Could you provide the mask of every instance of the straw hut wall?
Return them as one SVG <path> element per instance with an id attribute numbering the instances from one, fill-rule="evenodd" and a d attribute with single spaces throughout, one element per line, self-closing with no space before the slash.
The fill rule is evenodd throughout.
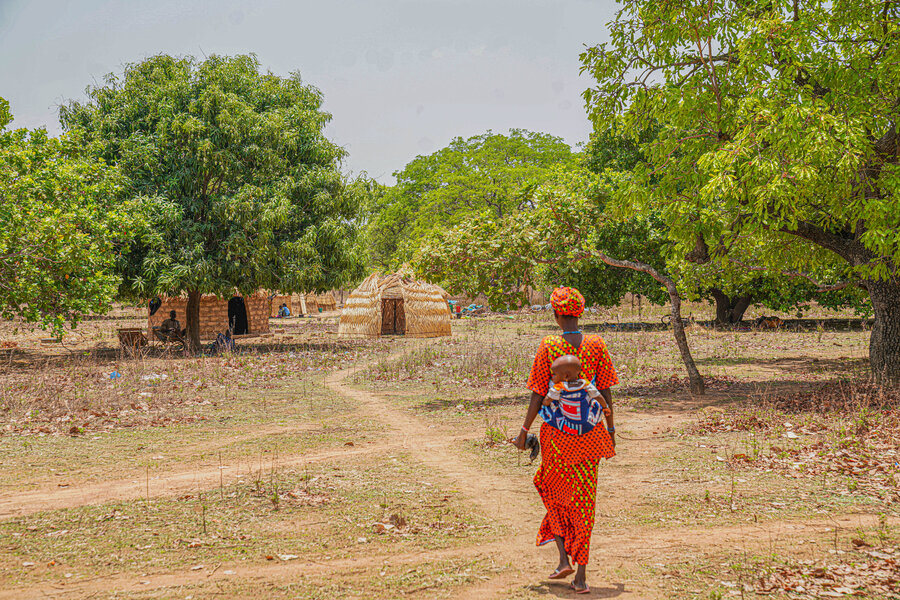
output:
<path id="1" fill-rule="evenodd" d="M 292 316 L 296 316 L 298 314 L 295 309 L 295 305 L 299 310 L 299 303 L 295 301 L 294 296 L 281 294 L 276 292 L 271 301 L 270 317 L 274 318 L 278 316 L 278 312 L 282 304 L 286 304 Z"/>
<path id="2" fill-rule="evenodd" d="M 306 309 L 303 313 L 314 313 L 318 312 L 320 307 L 324 313 L 324 311 L 332 311 L 336 310 L 337 306 L 336 302 L 331 292 L 326 292 L 322 294 L 309 293 L 305 297 L 305 305 Z"/>
<path id="3" fill-rule="evenodd" d="M 337 309 L 337 303 L 331 291 L 321 294 L 317 295 L 316 299 L 318 307 L 321 307 L 325 311 L 333 311 Z"/>
<path id="4" fill-rule="evenodd" d="M 271 310 L 271 303 L 267 295 L 260 293 L 249 296 L 236 295 L 231 298 L 226 299 L 213 295 L 202 295 L 200 302 L 200 339 L 214 339 L 218 333 L 224 332 L 232 321 L 239 325 L 238 334 L 256 334 L 269 332 L 269 317 Z M 148 337 L 152 339 L 152 328 L 159 325 L 168 318 L 170 310 L 175 310 L 182 327 L 186 326 L 187 297 L 181 296 L 175 297 L 160 297 L 162 304 L 153 315 L 148 315 Z"/>
<path id="5" fill-rule="evenodd" d="M 382 277 L 374 272 L 360 286 L 350 294 L 346 301 L 341 315 L 338 333 L 339 337 L 375 337 L 393 334 L 420 337 L 436 337 L 451 335 L 451 325 L 446 292 L 438 286 L 418 281 L 399 273 Z"/>

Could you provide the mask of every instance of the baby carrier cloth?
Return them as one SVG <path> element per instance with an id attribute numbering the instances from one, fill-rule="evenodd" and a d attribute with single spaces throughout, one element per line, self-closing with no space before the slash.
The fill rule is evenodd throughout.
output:
<path id="1" fill-rule="evenodd" d="M 547 395 L 552 399 L 551 405 L 542 405 L 540 414 L 544 422 L 566 433 L 576 435 L 582 435 L 590 432 L 599 421 L 603 413 L 603 409 L 600 403 L 595 399 L 601 395 L 593 383 L 580 379 L 573 382 L 562 382 L 552 385 Z"/>

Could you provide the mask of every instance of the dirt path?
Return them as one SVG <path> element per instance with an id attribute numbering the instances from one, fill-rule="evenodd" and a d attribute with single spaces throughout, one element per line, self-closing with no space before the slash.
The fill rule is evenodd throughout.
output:
<path id="1" fill-rule="evenodd" d="M 128 593 L 172 592 L 183 587 L 239 579 L 281 584 L 306 580 L 327 582 L 329 576 L 339 572 L 371 573 L 372 578 L 385 566 L 396 568 L 449 559 L 482 559 L 498 565 L 499 572 L 466 588 L 463 598 L 486 599 L 507 598 L 512 589 L 530 584 L 561 597 L 569 597 L 565 586 L 546 582 L 546 560 L 529 560 L 529 546 L 517 547 L 508 538 L 492 543 L 430 551 L 417 551 L 400 554 L 386 553 L 327 561 L 301 561 L 254 563 L 239 562 L 208 565 L 199 570 L 185 569 L 147 575 L 131 572 L 83 580 L 63 585 L 48 584 L 0 591 L 0 600 L 26 600 L 42 598 L 88 598 L 105 591 Z M 595 541 L 602 541 L 605 547 L 603 567 L 589 570 L 598 592 L 614 590 L 617 598 L 657 598 L 657 591 L 634 583 L 621 581 L 621 577 L 604 577 L 608 572 L 619 572 L 631 565 L 662 560 L 717 548 L 737 548 L 747 551 L 771 551 L 796 543 L 797 537 L 828 533 L 835 528 L 852 531 L 872 515 L 845 515 L 839 518 L 808 521 L 775 521 L 758 525 L 742 525 L 696 529 L 680 528 L 634 527 L 624 530 L 595 533 Z M 896 527 L 900 520 L 892 519 L 889 524 Z"/>
<path id="2" fill-rule="evenodd" d="M 222 484 L 229 485 L 261 468 L 267 469 L 272 466 L 270 460 L 260 465 L 258 458 L 247 457 L 238 461 L 231 460 L 219 465 L 187 466 L 176 471 L 160 472 L 151 469 L 146 476 L 119 480 L 105 481 L 83 484 L 74 483 L 62 488 L 45 488 L 33 491 L 9 493 L 0 495 L 0 520 L 24 516 L 46 510 L 54 510 L 112 502 L 177 495 L 198 490 L 205 490 Z M 277 458 L 277 467 L 295 467 L 321 462 L 344 459 L 378 450 L 396 448 L 400 444 L 368 444 L 363 447 L 345 448 Z"/>
<path id="3" fill-rule="evenodd" d="M 388 443 L 281 458 L 278 464 L 284 466 L 339 459 L 370 452 L 397 448 L 403 450 L 442 480 L 445 487 L 459 491 L 471 504 L 503 526 L 507 532 L 502 542 L 446 551 L 440 554 L 455 556 L 486 556 L 496 563 L 509 565 L 505 571 L 466 590 L 466 598 L 501 598 L 509 588 L 544 579 L 553 552 L 534 547 L 534 536 L 543 514 L 542 505 L 528 478 L 516 479 L 489 474 L 474 462 L 474 457 L 455 448 L 455 442 L 471 437 L 471 433 L 459 434 L 434 425 L 398 407 L 389 398 L 355 389 L 345 382 L 348 377 L 360 369 L 356 367 L 334 373 L 325 379 L 325 384 L 335 392 L 355 402 L 370 414 L 380 419 L 391 431 Z M 145 497 L 147 480 L 124 480 L 98 483 L 68 489 L 35 491 L 8 497 L 0 496 L 0 516 L 14 516 L 49 509 Z M 19 589 L 11 597 L 0 592 L 0 598 L 44 597 L 51 595 L 89 594 L 99 590 L 146 590 L 169 588 L 177 582 L 204 581 L 208 576 L 200 573 L 174 572 L 145 577 L 128 574 L 57 587 Z M 150 496 L 171 495 L 218 485 L 221 469 L 217 466 L 159 474 L 150 477 Z M 285 565 L 254 567 L 245 572 L 275 577 L 291 577 L 303 572 L 313 577 L 317 571 L 315 564 L 291 563 Z M 366 560 L 354 559 L 346 565 L 332 564 L 323 573 L 343 568 L 361 569 L 402 558 L 377 556 Z M 258 466 L 251 463 L 243 470 L 238 466 L 223 471 L 231 481 Z M 239 577 L 246 571 L 237 564 L 231 571 L 230 577 Z M 418 553 L 419 560 L 430 558 L 428 553 Z"/>

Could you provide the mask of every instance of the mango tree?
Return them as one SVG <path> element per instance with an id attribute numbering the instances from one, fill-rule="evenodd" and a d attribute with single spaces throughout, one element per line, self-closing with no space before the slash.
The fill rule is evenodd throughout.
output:
<path id="1" fill-rule="evenodd" d="M 497 221 L 530 205 L 534 191 L 560 165 L 575 165 L 575 155 L 562 139 L 542 133 L 513 129 L 507 135 L 489 132 L 465 139 L 460 137 L 454 138 L 448 146 L 428 155 L 416 157 L 400 171 L 395 173 L 397 184 L 381 190 L 373 205 L 369 228 L 371 263 L 384 268 L 391 268 L 411 259 L 423 239 L 433 232 L 471 220 Z"/>
<path id="2" fill-rule="evenodd" d="M 795 239 L 809 243 L 842 262 L 847 282 L 867 290 L 875 316 L 868 357 L 875 377 L 900 381 L 900 165 L 900 133 L 896 127 L 900 113 L 900 5 L 891 1 L 778 0 L 706 2 L 637 0 L 626 2 L 610 26 L 610 42 L 587 49 L 582 56 L 583 67 L 598 83 L 584 94 L 592 115 L 598 122 L 618 124 L 623 131 L 640 131 L 652 124 L 660 128 L 657 140 L 640 144 L 648 161 L 620 191 L 629 200 L 658 210 L 686 251 L 708 240 L 761 239 L 778 249 L 778 240 Z M 777 249 L 750 266 L 778 272 L 792 268 Z"/>
<path id="3" fill-rule="evenodd" d="M 19 317 L 61 335 L 67 323 L 74 327 L 84 314 L 105 311 L 115 297 L 120 280 L 115 269 L 116 252 L 135 230 L 134 213 L 121 196 L 123 179 L 117 171 L 85 152 L 81 144 L 68 136 L 52 139 L 45 130 L 10 129 L 11 116 L 8 103 L 0 97 L 0 218 L 4 226 L 0 229 L 0 314 L 5 318 Z"/>
<path id="4" fill-rule="evenodd" d="M 360 268 L 355 244 L 358 210 L 364 186 L 347 184 L 339 169 L 344 150 L 325 138 L 323 129 L 331 116 L 322 110 L 322 94 L 295 73 L 286 78 L 262 72 L 254 55 L 227 57 L 214 55 L 202 61 L 159 55 L 126 67 L 122 75 L 108 75 L 104 84 L 88 88 L 86 102 L 70 102 L 59 111 L 63 127 L 82 137 L 104 161 L 117 166 L 129 180 L 129 196 L 139 200 L 149 218 L 149 226 L 120 259 L 124 294 L 146 298 L 161 293 L 188 295 L 186 322 L 190 347 L 199 347 L 199 300 L 204 292 L 229 296 L 236 290 L 246 294 L 262 288 L 292 292 L 335 287 Z"/>
<path id="5" fill-rule="evenodd" d="M 864 312 L 868 308 L 857 287 L 839 284 L 842 270 L 812 244 L 799 240 L 777 240 L 775 244 L 745 236 L 738 236 L 726 245 L 719 240 L 708 243 L 699 233 L 694 240 L 694 247 L 685 247 L 671 231 L 660 207 L 634 201 L 628 193 L 612 193 L 608 212 L 626 217 L 618 223 L 620 245 L 611 254 L 618 256 L 641 256 L 645 262 L 665 263 L 683 295 L 691 300 L 710 300 L 715 308 L 715 323 L 726 326 L 740 323 L 749 307 L 756 304 L 780 311 L 802 310 L 802 306 L 812 300 L 831 309 L 851 307 Z M 624 181 L 627 188 L 631 185 L 630 174 L 640 165 L 643 170 L 648 162 L 643 151 L 659 137 L 660 125 L 653 120 L 643 131 L 627 134 L 604 122 L 598 122 L 584 154 L 584 166 L 597 174 L 613 173 L 613 180 Z M 635 274 L 627 275 L 598 272 L 595 277 L 591 270 L 579 265 L 577 271 L 582 286 L 587 289 L 595 285 L 608 285 L 609 281 L 627 279 L 628 292 L 644 294 L 640 286 L 647 283 L 647 278 Z M 760 255 L 769 255 L 778 251 L 793 268 L 773 271 L 758 267 Z M 664 303 L 668 296 L 650 294 L 647 299 Z M 660 240 L 652 247 L 642 242 L 650 239 Z"/>

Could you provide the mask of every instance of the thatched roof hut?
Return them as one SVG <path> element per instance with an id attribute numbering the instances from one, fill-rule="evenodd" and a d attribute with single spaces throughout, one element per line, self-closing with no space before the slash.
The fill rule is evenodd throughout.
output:
<path id="1" fill-rule="evenodd" d="M 377 337 L 381 335 L 408 335 L 418 337 L 436 337 L 451 335 L 451 324 L 446 292 L 438 286 L 415 280 L 404 271 L 386 276 L 374 273 L 367 278 L 348 297 L 341 315 L 338 333 L 339 337 Z"/>
<path id="2" fill-rule="evenodd" d="M 314 313 L 320 310 L 323 311 L 332 311 L 336 310 L 337 306 L 335 299 L 331 292 L 326 292 L 322 294 L 309 293 L 305 297 L 306 312 L 310 313 Z"/>

